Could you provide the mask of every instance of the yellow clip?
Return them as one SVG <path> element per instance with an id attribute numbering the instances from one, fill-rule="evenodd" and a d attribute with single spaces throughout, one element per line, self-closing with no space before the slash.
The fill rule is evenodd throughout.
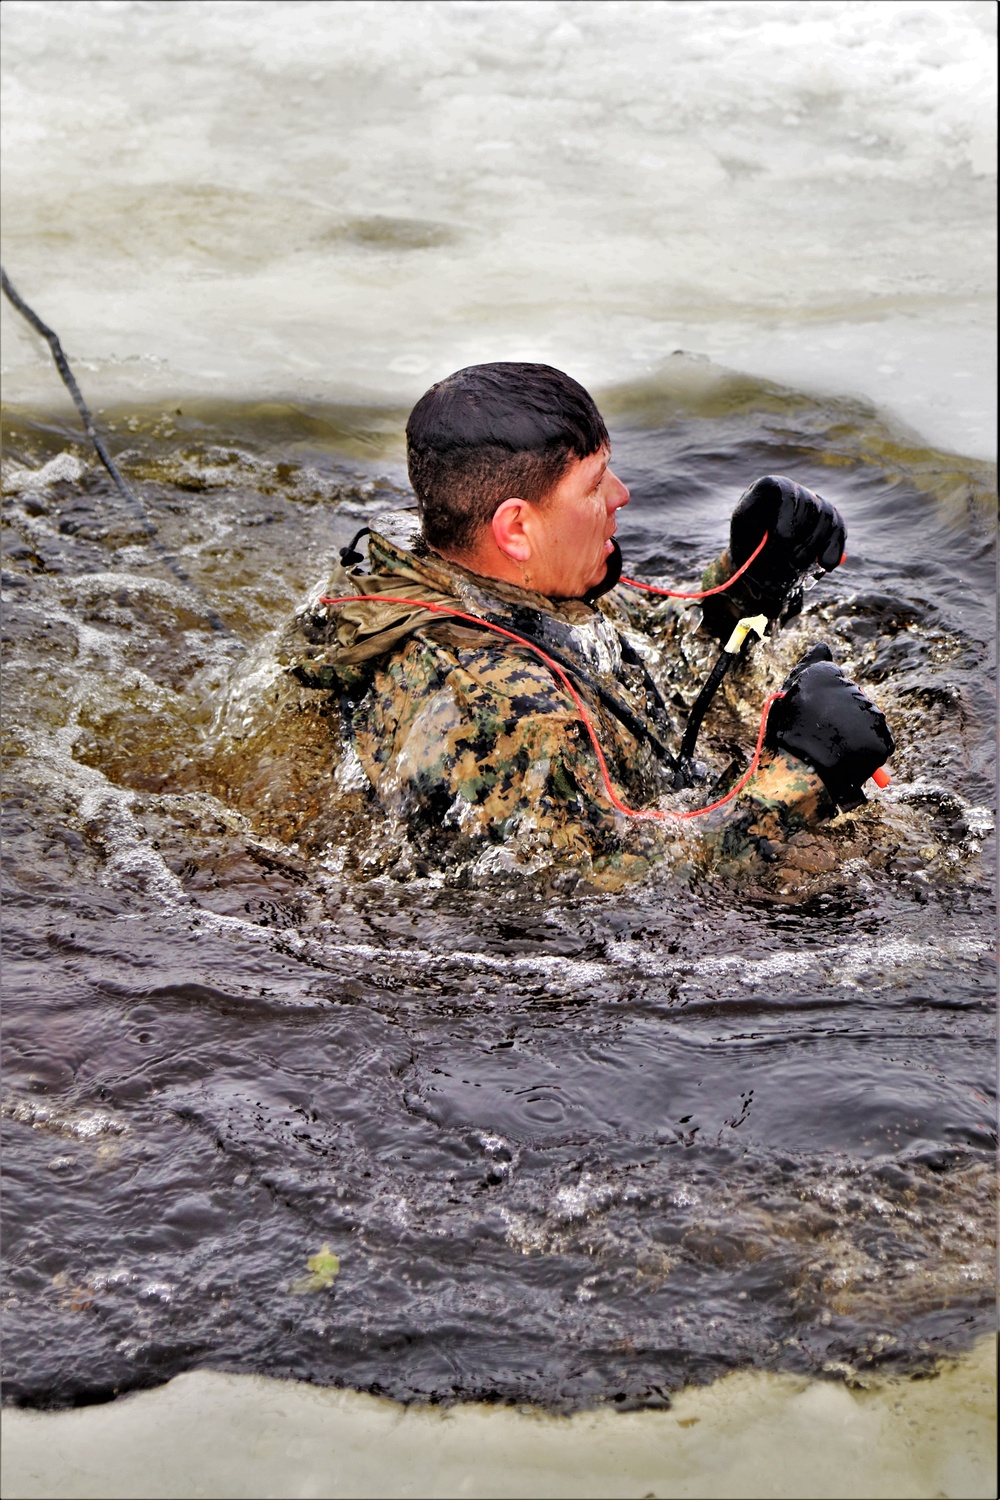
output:
<path id="1" fill-rule="evenodd" d="M 745 617 L 740 619 L 724 648 L 726 652 L 734 655 L 738 653 L 748 635 L 752 632 L 763 640 L 768 622 L 766 616 L 762 614 L 751 617 Z"/>

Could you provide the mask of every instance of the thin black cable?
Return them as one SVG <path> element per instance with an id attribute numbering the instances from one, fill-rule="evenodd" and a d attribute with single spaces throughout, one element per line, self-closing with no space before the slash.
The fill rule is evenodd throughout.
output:
<path id="1" fill-rule="evenodd" d="M 79 388 L 56 333 L 25 303 L 11 283 L 5 270 L 0 266 L 0 287 L 12 305 L 48 344 L 58 371 L 72 398 L 88 435 L 134 519 L 144 531 L 154 550 L 180 583 L 197 592 L 188 574 L 157 538 L 157 530 L 146 514 L 141 500 L 128 485 L 108 451 Z M 210 607 L 206 605 L 206 615 L 212 629 L 228 635 L 232 634 L 219 615 Z"/>
<path id="2" fill-rule="evenodd" d="M 692 785 L 691 763 L 698 735 L 706 713 L 719 687 L 738 654 L 723 649 L 690 711 L 678 756 L 674 782 L 675 790 Z"/>

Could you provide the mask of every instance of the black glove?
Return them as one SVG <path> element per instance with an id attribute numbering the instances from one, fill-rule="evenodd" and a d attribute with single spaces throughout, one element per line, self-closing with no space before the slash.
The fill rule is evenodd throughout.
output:
<path id="1" fill-rule="evenodd" d="M 894 752 L 895 743 L 882 712 L 833 662 L 829 647 L 816 645 L 802 658 L 782 686 L 783 697 L 771 705 L 764 744 L 770 749 L 783 751 L 806 762 L 818 772 L 831 796 L 839 806 L 852 807 L 865 800 L 860 785 Z"/>
<path id="2" fill-rule="evenodd" d="M 729 556 L 735 571 L 751 556 L 767 531 L 767 545 L 735 587 L 747 603 L 770 620 L 780 618 L 786 601 L 804 575 L 817 568 L 829 572 L 842 561 L 847 531 L 838 509 L 818 495 L 779 475 L 757 479 L 738 501 L 731 520 Z"/>

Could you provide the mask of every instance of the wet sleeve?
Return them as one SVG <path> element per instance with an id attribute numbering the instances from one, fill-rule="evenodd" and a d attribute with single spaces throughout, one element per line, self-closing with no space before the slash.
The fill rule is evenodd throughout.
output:
<path id="1" fill-rule="evenodd" d="M 703 819 L 701 864 L 721 874 L 740 876 L 757 867 L 781 862 L 792 839 L 837 811 L 819 775 L 803 762 L 783 753 L 768 755 L 742 795 Z"/>

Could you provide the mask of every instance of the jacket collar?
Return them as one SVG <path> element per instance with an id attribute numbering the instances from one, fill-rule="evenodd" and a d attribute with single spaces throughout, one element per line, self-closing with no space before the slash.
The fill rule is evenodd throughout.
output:
<path id="1" fill-rule="evenodd" d="M 483 577 L 433 552 L 423 538 L 416 511 L 396 511 L 379 517 L 370 530 L 369 551 L 373 576 L 399 578 L 412 575 L 414 580 L 441 590 L 443 597 L 455 597 L 463 610 L 570 653 L 592 669 L 616 674 L 621 664 L 621 644 L 613 624 L 599 607 L 580 599 L 554 599 L 498 579 Z"/>
<path id="2" fill-rule="evenodd" d="M 377 596 L 341 606 L 324 606 L 313 600 L 298 620 L 309 639 L 333 648 L 327 660 L 353 665 L 387 655 L 409 636 L 441 618 L 421 607 L 421 603 L 452 604 L 469 613 L 570 653 L 593 670 L 616 674 L 621 664 L 621 642 L 603 607 L 575 599 L 558 601 L 500 580 L 483 577 L 434 553 L 424 540 L 416 510 L 400 510 L 381 514 L 371 524 L 368 542 L 369 573 L 338 568 L 324 592 L 331 597 Z M 413 601 L 392 604 L 391 599 Z"/>

